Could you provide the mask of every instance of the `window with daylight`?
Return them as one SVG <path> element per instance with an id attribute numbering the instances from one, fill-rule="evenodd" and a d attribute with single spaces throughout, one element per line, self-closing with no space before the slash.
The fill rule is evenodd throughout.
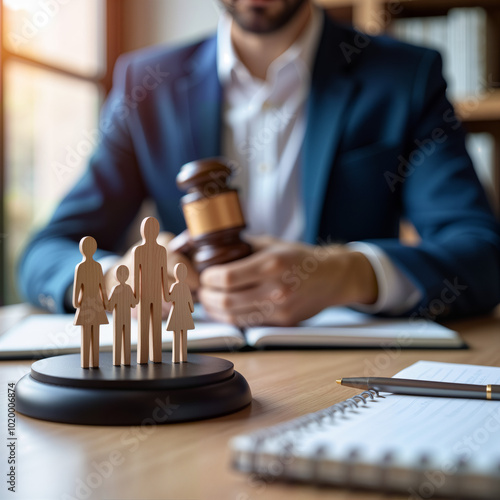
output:
<path id="1" fill-rule="evenodd" d="M 84 169 L 88 158 L 94 149 L 99 109 L 106 94 L 110 90 L 113 65 L 121 50 L 120 22 L 122 5 L 121 0 L 2 0 L 1 7 L 2 53 L 0 71 L 1 136 L 0 227 L 0 305 L 17 302 L 15 279 L 15 269 L 19 255 L 31 233 L 47 221 L 56 204 Z"/>

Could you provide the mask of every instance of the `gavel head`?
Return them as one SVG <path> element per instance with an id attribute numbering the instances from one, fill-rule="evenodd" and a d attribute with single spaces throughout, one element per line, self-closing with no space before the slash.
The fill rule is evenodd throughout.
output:
<path id="1" fill-rule="evenodd" d="M 222 158 L 210 158 L 202 160 L 194 161 L 184 165 L 177 176 L 177 186 L 188 193 L 181 199 L 183 211 L 190 237 L 190 255 L 196 268 L 200 271 L 211 265 L 224 263 L 244 257 L 251 253 L 251 246 L 240 238 L 240 232 L 246 227 L 237 192 L 227 185 L 232 172 L 230 164 Z"/>

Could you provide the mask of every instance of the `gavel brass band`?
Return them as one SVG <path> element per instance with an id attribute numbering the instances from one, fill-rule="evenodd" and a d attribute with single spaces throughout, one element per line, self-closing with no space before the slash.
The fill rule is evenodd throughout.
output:
<path id="1" fill-rule="evenodd" d="M 245 224 L 237 192 L 235 191 L 229 191 L 210 198 L 205 198 L 183 205 L 183 211 L 187 226 L 191 237 L 195 238 L 203 235 L 230 228 L 243 227 Z"/>

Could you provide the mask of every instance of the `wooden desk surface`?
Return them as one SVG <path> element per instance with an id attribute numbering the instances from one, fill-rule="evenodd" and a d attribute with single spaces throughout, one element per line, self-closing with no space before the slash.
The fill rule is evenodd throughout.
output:
<path id="1" fill-rule="evenodd" d="M 419 359 L 500 366 L 500 309 L 494 316 L 449 323 L 450 327 L 459 331 L 470 346 L 469 350 L 345 350 L 220 353 L 221 357 L 229 358 L 249 382 L 254 397 L 251 406 L 233 415 L 210 420 L 169 426 L 103 427 L 66 425 L 40 421 L 17 414 L 17 490 L 15 495 L 7 495 L 4 473 L 0 488 L 0 497 L 27 500 L 113 499 L 117 500 L 156 499 L 232 499 L 236 500 L 283 499 L 377 499 L 388 498 L 382 494 L 279 483 L 263 484 L 250 477 L 231 470 L 228 443 L 231 437 L 324 408 L 353 395 L 356 391 L 338 386 L 334 381 L 342 376 L 365 375 L 391 376 Z M 4 443 L 6 435 L 7 382 L 15 382 L 29 370 L 30 362 L 0 362 L 2 408 L 0 421 Z M 6 458 L 1 458 L 1 471 L 7 470 Z M 390 497 L 407 499 L 408 495 Z"/>

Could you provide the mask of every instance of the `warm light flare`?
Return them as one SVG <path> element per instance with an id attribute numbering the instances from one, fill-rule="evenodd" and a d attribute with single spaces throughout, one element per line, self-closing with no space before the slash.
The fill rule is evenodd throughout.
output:
<path id="1" fill-rule="evenodd" d="M 30 12 L 35 11 L 39 8 L 38 4 L 36 0 L 3 0 L 4 7 L 14 11 L 18 11 L 22 10 Z"/>

